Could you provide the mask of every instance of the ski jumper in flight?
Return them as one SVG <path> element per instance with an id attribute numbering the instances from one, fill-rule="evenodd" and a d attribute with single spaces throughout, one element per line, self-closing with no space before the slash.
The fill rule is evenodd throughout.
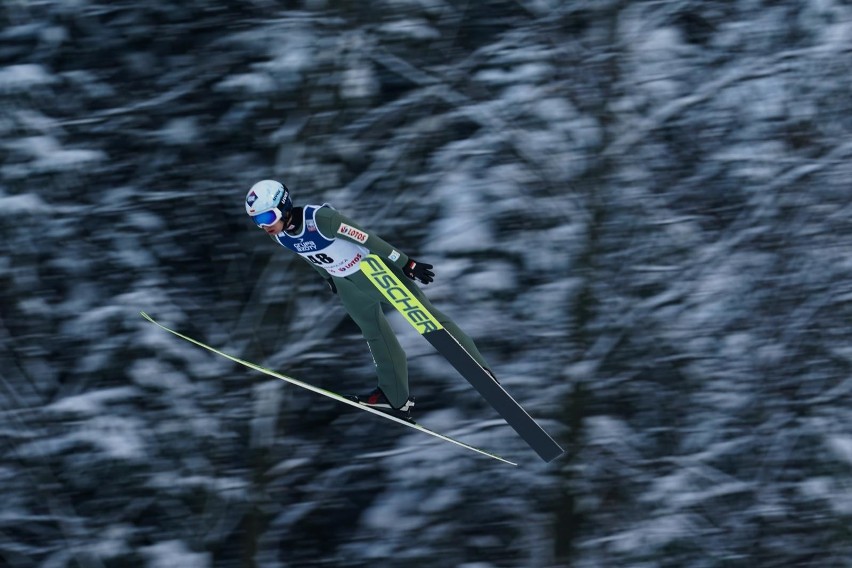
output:
<path id="1" fill-rule="evenodd" d="M 383 313 L 382 305 L 390 303 L 361 270 L 360 264 L 370 253 L 380 257 L 393 273 L 424 285 L 433 281 L 432 265 L 417 261 L 326 204 L 294 207 L 289 190 L 278 181 L 264 180 L 253 185 L 246 196 L 245 205 L 247 212 L 257 226 L 264 230 L 275 242 L 299 255 L 323 276 L 332 292 L 337 294 L 348 314 L 360 329 L 369 346 L 378 376 L 378 386 L 371 393 L 353 398 L 364 405 L 408 417 L 415 400 L 410 397 L 406 356 Z M 408 289 L 482 367 L 493 376 L 486 362 L 472 340 L 450 319 L 431 304 L 416 284 L 410 282 Z"/>

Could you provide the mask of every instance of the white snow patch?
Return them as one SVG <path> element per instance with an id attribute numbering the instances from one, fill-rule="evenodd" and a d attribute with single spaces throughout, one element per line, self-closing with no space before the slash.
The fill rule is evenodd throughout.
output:
<path id="1" fill-rule="evenodd" d="M 826 501 L 836 514 L 843 516 L 847 516 L 852 514 L 852 494 L 844 487 L 838 486 L 837 480 L 831 477 L 824 476 L 807 479 L 801 482 L 798 487 L 801 494 L 812 499 Z"/>
<path id="2" fill-rule="evenodd" d="M 828 26 L 823 29 L 821 34 L 824 39 L 824 44 L 829 47 L 840 49 L 846 49 L 852 42 L 852 13 L 847 13 L 843 20 Z"/>
<path id="3" fill-rule="evenodd" d="M 518 83 L 530 83 L 545 79 L 553 74 L 553 68 L 549 65 L 541 63 L 526 63 L 514 67 L 508 70 L 498 69 L 489 69 L 478 72 L 475 76 L 476 80 L 494 85 L 512 85 Z"/>
<path id="4" fill-rule="evenodd" d="M 109 335 L 108 330 L 108 324 L 112 319 L 126 316 L 126 308 L 116 305 L 106 305 L 94 308 L 88 308 L 80 313 L 79 317 L 64 324 L 61 329 L 61 333 L 83 337 L 101 338 Z"/>
<path id="5" fill-rule="evenodd" d="M 409 18 L 381 25 L 378 29 L 381 32 L 390 35 L 405 37 L 417 40 L 430 40 L 439 39 L 441 35 L 439 31 L 428 24 L 425 20 L 418 18 Z"/>
<path id="6" fill-rule="evenodd" d="M 57 79 L 41 65 L 35 64 L 18 64 L 5 67 L 0 70 L 0 92 L 7 93 L 24 92 L 33 88 L 53 84 Z"/>
<path id="7" fill-rule="evenodd" d="M 89 443 L 99 449 L 109 457 L 117 459 L 143 459 L 147 456 L 146 445 L 140 433 L 145 426 L 140 419 L 122 418 L 114 416 L 101 416 L 92 419 L 85 423 L 80 431 L 73 434 L 73 438 L 80 441 Z"/>
<path id="8" fill-rule="evenodd" d="M 586 420 L 588 436 L 590 443 L 596 443 L 604 445 L 614 441 L 624 442 L 633 436 L 633 431 L 624 421 L 610 416 L 601 415 L 589 417 Z"/>
<path id="9" fill-rule="evenodd" d="M 7 216 L 17 216 L 48 209 L 46 203 L 36 194 L 30 193 L 5 197 L 0 197 L 0 215 Z"/>
<path id="10" fill-rule="evenodd" d="M 14 148 L 29 156 L 34 160 L 25 167 L 44 172 L 53 172 L 66 171 L 91 165 L 92 163 L 106 160 L 107 156 L 104 152 L 97 150 L 71 149 L 63 149 L 58 140 L 51 136 L 33 136 L 18 140 Z M 15 174 L 14 168 L 10 173 Z"/>
<path id="11" fill-rule="evenodd" d="M 833 491 L 833 480 L 829 477 L 824 476 L 820 477 L 815 477 L 804 480 L 799 485 L 799 492 L 808 497 L 822 499 L 830 497 Z"/>
<path id="12" fill-rule="evenodd" d="M 146 568 L 207 568 L 213 565 L 210 553 L 193 552 L 182 540 L 171 540 L 140 548 L 141 552 L 147 559 Z"/>
<path id="13" fill-rule="evenodd" d="M 450 511 L 456 505 L 464 500 L 461 490 L 457 487 L 448 486 L 443 488 L 438 488 L 430 494 L 428 498 L 421 501 L 418 509 L 420 513 L 434 514 L 445 510 Z"/>
<path id="14" fill-rule="evenodd" d="M 172 392 L 176 395 L 190 391 L 192 386 L 183 373 L 179 372 L 159 359 L 149 359 L 136 359 L 128 369 L 128 375 L 134 383 L 144 387 L 157 388 Z"/>
<path id="15" fill-rule="evenodd" d="M 481 293 L 485 293 L 514 290 L 517 286 L 516 279 L 516 272 L 512 266 L 508 263 L 497 261 L 486 265 L 482 270 L 478 270 L 469 274 L 464 280 L 465 287 L 470 290 L 475 290 Z"/>
<path id="16" fill-rule="evenodd" d="M 675 485 L 670 488 L 679 492 L 672 493 L 667 501 L 671 505 L 677 507 L 686 507 L 699 506 L 706 501 L 710 501 L 716 498 L 748 492 L 752 489 L 753 485 L 748 483 L 736 481 L 716 484 L 704 490 L 696 491 L 686 490 L 686 487 L 681 485 Z"/>
<path id="17" fill-rule="evenodd" d="M 166 225 L 162 218 L 155 214 L 145 211 L 131 211 L 126 213 L 124 218 L 127 225 L 149 232 L 155 232 L 164 229 Z"/>
<path id="18" fill-rule="evenodd" d="M 690 518 L 686 515 L 665 515 L 648 521 L 632 530 L 621 533 L 613 537 L 614 548 L 617 552 L 626 553 L 632 553 L 637 550 L 656 549 L 682 538 L 689 538 L 694 531 Z"/>
<path id="19" fill-rule="evenodd" d="M 649 60 L 656 61 L 661 61 L 661 64 L 669 61 L 672 54 L 676 53 L 683 44 L 680 32 L 675 27 L 663 27 L 647 31 L 638 36 L 641 39 L 635 45 L 638 52 L 644 54 Z"/>
<path id="20" fill-rule="evenodd" d="M 555 125 L 564 124 L 578 115 L 577 110 L 568 101 L 563 99 L 550 97 L 534 102 L 532 106 L 532 110 L 538 117 Z"/>
<path id="21" fill-rule="evenodd" d="M 651 489 L 641 497 L 642 501 L 650 502 L 665 501 L 672 496 L 680 494 L 682 492 L 687 492 L 693 487 L 694 481 L 689 471 L 680 470 L 671 474 L 655 480 Z"/>
<path id="22" fill-rule="evenodd" d="M 846 463 L 852 465 L 852 436 L 846 435 L 836 435 L 829 438 L 827 442 L 828 446 L 837 458 Z"/>
<path id="23" fill-rule="evenodd" d="M 470 178 L 466 171 L 450 172 L 437 186 L 446 199 L 447 206 L 442 219 L 435 223 L 431 232 L 429 249 L 433 255 L 449 252 L 465 252 L 486 250 L 490 247 L 492 231 L 487 219 L 482 215 L 481 194 L 476 188 L 482 186 L 484 182 Z"/>
<path id="24" fill-rule="evenodd" d="M 187 145 L 199 140 L 201 133 L 195 117 L 181 117 L 173 119 L 166 123 L 162 129 L 157 133 L 158 137 L 165 143 L 177 146 Z"/>
<path id="25" fill-rule="evenodd" d="M 50 412 L 83 414 L 84 415 L 94 415 L 104 412 L 109 404 L 134 398 L 141 394 L 136 387 L 118 387 L 98 390 L 64 398 L 48 406 L 44 409 Z"/>
<path id="26" fill-rule="evenodd" d="M 85 550 L 90 554 L 99 559 L 109 559 L 126 554 L 131 550 L 127 542 L 132 536 L 133 528 L 126 525 L 112 525 L 105 528 L 98 538 L 85 546 Z"/>
<path id="27" fill-rule="evenodd" d="M 295 81 L 300 77 L 302 70 L 311 68 L 316 62 L 317 39 L 314 33 L 294 30 L 287 33 L 284 38 L 275 37 L 271 45 L 272 60 L 258 64 L 257 68 L 268 72 L 286 87 L 295 85 Z"/>
<path id="28" fill-rule="evenodd" d="M 273 93 L 276 89 L 275 81 L 268 75 L 264 73 L 245 73 L 228 77 L 216 85 L 214 89 L 218 91 L 231 92 L 241 92 L 245 94 L 256 94 L 256 95 Z"/>
<path id="29" fill-rule="evenodd" d="M 44 298 L 38 297 L 32 297 L 20 301 L 18 305 L 22 313 L 28 316 L 51 318 L 54 314 L 53 308 L 46 302 Z"/>
<path id="30" fill-rule="evenodd" d="M 63 453 L 82 444 L 88 444 L 102 453 L 90 452 L 93 456 L 111 459 L 119 459 L 140 460 L 146 458 L 146 444 L 141 434 L 145 430 L 145 426 L 141 420 L 106 415 L 96 417 L 80 423 L 68 423 L 68 433 L 60 436 L 44 438 L 24 445 L 19 448 L 18 453 L 23 456 L 44 457 Z"/>
<path id="31" fill-rule="evenodd" d="M 23 109 L 13 113 L 22 128 L 45 134 L 54 131 L 58 128 L 58 121 L 38 111 L 29 109 Z"/>
<path id="32" fill-rule="evenodd" d="M 427 520 L 426 516 L 415 514 L 411 510 L 412 504 L 406 505 L 400 502 L 399 492 L 380 496 L 363 515 L 363 526 L 381 533 L 395 533 L 415 531 L 424 527 Z M 415 500 L 420 501 L 420 497 L 414 496 Z M 373 554 L 379 553 L 376 549 Z"/>
<path id="33" fill-rule="evenodd" d="M 182 475 L 169 471 L 154 474 L 148 479 L 145 485 L 152 489 L 167 493 L 182 493 L 189 489 L 199 489 L 223 499 L 243 500 L 247 498 L 248 487 L 245 481 L 238 478 L 203 476 L 205 475 Z"/>
<path id="34" fill-rule="evenodd" d="M 379 91 L 380 87 L 379 82 L 374 71 L 371 67 L 364 65 L 361 65 L 344 70 L 340 82 L 340 92 L 342 97 L 355 99 L 371 97 Z"/>

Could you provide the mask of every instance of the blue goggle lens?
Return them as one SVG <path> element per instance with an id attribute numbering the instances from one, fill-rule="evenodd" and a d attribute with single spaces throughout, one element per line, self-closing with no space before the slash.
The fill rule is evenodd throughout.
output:
<path id="1" fill-rule="evenodd" d="M 278 221 L 281 217 L 281 213 L 276 209 L 273 209 L 268 211 L 255 215 L 251 217 L 254 222 L 257 226 L 268 225 L 272 225 Z"/>

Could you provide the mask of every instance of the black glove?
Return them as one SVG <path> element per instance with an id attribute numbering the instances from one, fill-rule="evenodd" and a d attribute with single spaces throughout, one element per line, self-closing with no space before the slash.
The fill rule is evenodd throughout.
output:
<path id="1" fill-rule="evenodd" d="M 326 281 L 330 289 L 330 290 L 333 294 L 337 294 L 337 290 L 336 285 L 334 282 L 333 278 L 327 278 Z"/>
<path id="2" fill-rule="evenodd" d="M 410 259 L 403 269 L 404 274 L 413 280 L 420 280 L 425 285 L 433 281 L 434 277 L 434 273 L 430 270 L 434 267 L 430 264 L 420 262 Z"/>

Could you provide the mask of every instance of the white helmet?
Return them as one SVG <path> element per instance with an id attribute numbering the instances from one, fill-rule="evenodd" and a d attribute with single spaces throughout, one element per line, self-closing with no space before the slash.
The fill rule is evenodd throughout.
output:
<path id="1" fill-rule="evenodd" d="M 292 202 L 289 191 L 282 183 L 272 180 L 263 180 L 253 185 L 247 194 L 245 202 L 246 211 L 252 218 L 257 225 L 269 225 L 273 224 L 287 214 L 292 207 Z"/>

